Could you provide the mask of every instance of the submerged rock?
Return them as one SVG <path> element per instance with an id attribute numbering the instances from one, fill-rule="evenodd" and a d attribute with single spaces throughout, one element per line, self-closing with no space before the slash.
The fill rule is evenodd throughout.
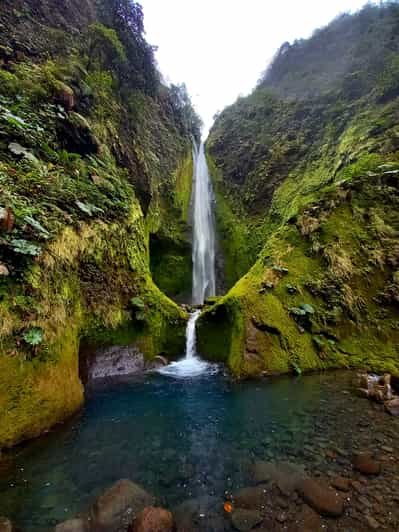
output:
<path id="1" fill-rule="evenodd" d="M 234 505 L 239 508 L 250 509 L 259 509 L 264 506 L 265 500 L 267 493 L 267 485 L 258 485 L 260 486 L 242 488 L 233 494 L 232 498 Z"/>
<path id="2" fill-rule="evenodd" d="M 339 517 L 343 512 L 344 508 L 343 501 L 337 492 L 326 484 L 316 480 L 309 478 L 302 481 L 298 490 L 304 500 L 315 510 L 322 515 L 334 517 Z"/>
<path id="3" fill-rule="evenodd" d="M 128 525 L 134 517 L 146 507 L 153 505 L 155 501 L 154 497 L 147 493 L 143 488 L 127 479 L 122 479 L 117 482 L 98 498 L 91 511 L 91 515 L 93 523 L 92 528 L 97 531 L 105 530 L 109 532 L 115 531 L 124 524 Z"/>
<path id="4" fill-rule="evenodd" d="M 381 463 L 373 458 L 370 453 L 357 453 L 353 455 L 352 462 L 354 469 L 366 475 L 378 475 L 381 471 Z"/>
<path id="5" fill-rule="evenodd" d="M 75 518 L 64 522 L 59 524 L 55 527 L 55 532 L 87 532 L 88 530 L 87 522 L 83 519 L 79 518 Z"/>
<path id="6" fill-rule="evenodd" d="M 331 482 L 331 485 L 335 488 L 339 490 L 344 492 L 348 492 L 350 489 L 350 480 L 346 478 L 338 476 L 334 478 L 333 478 Z"/>
<path id="7" fill-rule="evenodd" d="M 296 490 L 301 482 L 306 476 L 303 466 L 287 462 L 272 462 L 256 461 L 253 467 L 253 478 L 256 484 L 260 484 L 266 482 L 273 481 L 284 495 L 289 495 Z"/>
<path id="8" fill-rule="evenodd" d="M 174 522 L 171 512 L 162 508 L 150 507 L 146 507 L 137 517 L 133 524 L 129 526 L 128 532 L 173 532 Z"/>
<path id="9" fill-rule="evenodd" d="M 231 515 L 232 523 L 235 529 L 241 532 L 251 531 L 255 526 L 259 524 L 263 521 L 263 517 L 259 511 L 237 508 Z"/>
<path id="10" fill-rule="evenodd" d="M 296 516 L 294 524 L 290 529 L 290 532 L 322 532 L 324 529 L 321 518 L 317 512 L 307 505 L 304 505 L 301 510 Z"/>

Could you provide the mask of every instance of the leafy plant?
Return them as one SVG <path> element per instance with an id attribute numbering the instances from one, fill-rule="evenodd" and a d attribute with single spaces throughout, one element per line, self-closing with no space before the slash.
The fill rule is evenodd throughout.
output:
<path id="1" fill-rule="evenodd" d="M 43 341 L 44 335 L 44 330 L 39 327 L 34 327 L 24 332 L 23 337 L 24 341 L 28 344 L 35 347 L 36 346 L 40 345 Z"/>
<path id="2" fill-rule="evenodd" d="M 22 239 L 12 239 L 10 244 L 14 252 L 26 255 L 37 256 L 41 254 L 41 247 L 26 240 Z"/>

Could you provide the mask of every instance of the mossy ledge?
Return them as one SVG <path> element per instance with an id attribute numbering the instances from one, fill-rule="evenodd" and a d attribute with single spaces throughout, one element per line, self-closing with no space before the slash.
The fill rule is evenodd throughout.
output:
<path id="1" fill-rule="evenodd" d="M 191 270 L 188 260 L 188 208 L 192 175 L 191 138 L 199 136 L 199 120 L 192 108 L 184 87 L 167 87 L 160 82 L 151 47 L 145 42 L 141 7 L 135 2 L 86 0 L 78 6 L 75 1 L 63 0 L 61 13 L 59 0 L 48 0 L 39 7 L 34 0 L 5 1 L 6 8 L 0 15 L 0 440 L 0 449 L 38 435 L 76 411 L 83 404 L 84 392 L 79 375 L 79 353 L 101 346 L 135 344 L 148 360 L 161 353 L 173 359 L 183 352 L 187 314 L 153 282 L 150 265 L 162 265 L 153 269 L 156 282 L 171 296 L 178 296 L 179 287 L 185 287 Z M 174 269 L 174 285 L 157 274 L 184 248 L 181 270 Z M 156 240 L 165 244 L 156 250 L 156 261 L 149 259 Z"/>
<path id="2" fill-rule="evenodd" d="M 399 107 L 399 64 L 391 52 L 392 42 L 397 47 L 399 8 L 395 2 L 379 6 L 368 5 L 355 15 L 343 15 L 308 39 L 284 45 L 254 92 L 224 110 L 216 120 L 207 142 L 208 159 L 216 191 L 216 215 L 226 257 L 226 272 L 229 284 L 236 283 L 226 295 L 204 310 L 198 322 L 199 349 L 205 357 L 225 361 L 236 375 L 241 377 L 290 372 L 298 373 L 337 367 L 349 368 L 362 366 L 371 370 L 399 373 L 399 215 L 399 134 L 397 118 Z M 378 52 L 364 45 L 371 34 L 385 36 L 378 40 Z M 324 51 L 333 47 L 341 51 L 326 55 Z M 374 61 L 375 52 L 382 61 Z"/>

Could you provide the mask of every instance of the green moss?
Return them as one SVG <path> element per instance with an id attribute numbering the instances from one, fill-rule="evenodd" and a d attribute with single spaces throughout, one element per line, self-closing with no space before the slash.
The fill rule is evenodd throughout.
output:
<path id="1" fill-rule="evenodd" d="M 224 261 L 224 280 L 227 288 L 231 288 L 237 280 L 245 274 L 255 261 L 257 253 L 260 249 L 260 229 L 255 220 L 254 223 L 234 211 L 234 200 L 226 195 L 226 190 L 223 186 L 222 176 L 220 172 L 217 168 L 211 156 L 207 153 L 207 160 L 216 198 L 216 219 L 218 240 L 222 250 Z"/>

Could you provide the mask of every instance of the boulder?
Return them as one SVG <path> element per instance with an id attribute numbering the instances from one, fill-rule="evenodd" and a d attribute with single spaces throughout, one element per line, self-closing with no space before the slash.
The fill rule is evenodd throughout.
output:
<path id="1" fill-rule="evenodd" d="M 385 402 L 384 404 L 386 411 L 390 414 L 394 416 L 399 416 L 399 398 L 395 398 Z"/>
<path id="2" fill-rule="evenodd" d="M 64 522 L 59 524 L 55 527 L 55 532 L 87 532 L 88 528 L 89 527 L 86 527 L 87 522 L 80 518 L 76 518 Z"/>
<path id="3" fill-rule="evenodd" d="M 261 485 L 254 487 L 246 487 L 239 490 L 233 494 L 232 499 L 234 507 L 248 509 L 260 509 L 264 506 L 267 493 L 267 486 L 263 485 Z"/>
<path id="4" fill-rule="evenodd" d="M 146 507 L 137 517 L 133 524 L 128 528 L 129 532 L 172 532 L 174 524 L 171 512 L 162 508 L 150 507 Z"/>
<path id="5" fill-rule="evenodd" d="M 55 94 L 54 98 L 55 102 L 62 106 L 67 112 L 72 111 L 75 106 L 75 96 L 73 90 L 69 86 L 62 82 L 57 81 L 54 87 Z"/>
<path id="6" fill-rule="evenodd" d="M 98 498 L 91 511 L 91 515 L 94 529 L 98 532 L 104 531 L 109 532 L 115 531 L 124 524 L 130 523 L 134 517 L 142 511 L 145 507 L 153 505 L 155 501 L 154 497 L 147 493 L 143 488 L 127 479 L 122 479 L 117 482 Z"/>
<path id="7" fill-rule="evenodd" d="M 235 529 L 241 532 L 251 531 L 255 526 L 259 524 L 263 521 L 263 517 L 259 511 L 237 508 L 231 515 L 232 523 Z"/>
<path id="8" fill-rule="evenodd" d="M 270 462 L 256 461 L 253 467 L 253 478 L 256 484 L 260 484 L 266 482 L 273 481 L 284 495 L 289 495 L 296 490 L 301 482 L 306 476 L 304 471 L 304 467 L 299 465 L 288 462 Z"/>
<path id="9" fill-rule="evenodd" d="M 381 471 L 381 466 L 380 462 L 374 459 L 370 453 L 355 453 L 352 458 L 352 464 L 354 469 L 366 475 L 378 475 Z"/>
<path id="10" fill-rule="evenodd" d="M 289 530 L 292 532 L 322 532 L 324 529 L 322 521 L 318 513 L 311 508 L 305 504 L 301 509 L 299 513 L 295 517 L 295 521 L 293 525 Z"/>
<path id="11" fill-rule="evenodd" d="M 168 361 L 165 356 L 157 355 L 152 360 L 148 362 L 146 366 L 148 370 L 154 370 L 167 366 L 169 362 Z"/>
<path id="12" fill-rule="evenodd" d="M 331 485 L 335 488 L 339 490 L 344 492 L 348 492 L 350 489 L 350 480 L 346 478 L 340 476 L 334 477 L 331 482 Z"/>
<path id="13" fill-rule="evenodd" d="M 172 511 L 175 519 L 177 532 L 202 532 L 205 530 L 223 530 L 223 501 L 220 497 L 204 496 L 198 498 L 186 500 Z"/>
<path id="14" fill-rule="evenodd" d="M 342 515 L 344 508 L 343 501 L 337 492 L 326 484 L 309 478 L 301 482 L 298 490 L 305 502 L 307 503 L 316 511 L 321 515 L 336 517 Z"/>

